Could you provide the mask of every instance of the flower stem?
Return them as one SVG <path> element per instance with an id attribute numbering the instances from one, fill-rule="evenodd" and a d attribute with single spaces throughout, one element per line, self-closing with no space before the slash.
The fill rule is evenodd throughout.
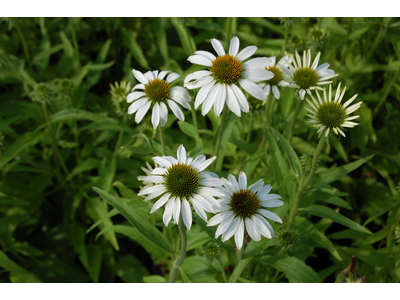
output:
<path id="1" fill-rule="evenodd" d="M 114 160 L 116 157 L 117 152 L 120 147 L 122 139 L 122 138 L 124 131 L 125 128 L 127 115 L 125 114 L 124 114 L 121 128 L 119 133 L 117 142 L 115 146 L 112 159 Z"/>
<path id="2" fill-rule="evenodd" d="M 173 284 L 176 280 L 178 267 L 179 268 L 180 267 L 184 259 L 186 254 L 187 240 L 186 231 L 182 216 L 182 212 L 179 217 L 178 228 L 180 233 L 181 239 L 181 251 L 179 256 L 177 257 L 172 266 L 172 269 L 170 274 L 170 278 L 169 282 Z"/>
<path id="3" fill-rule="evenodd" d="M 245 244 L 244 246 L 243 244 L 241 249 L 236 249 L 236 262 L 235 267 L 230 277 L 229 282 L 231 283 L 235 283 L 236 280 L 233 280 L 233 275 L 235 272 L 235 270 L 239 264 L 243 256 L 245 249 Z"/>
<path id="4" fill-rule="evenodd" d="M 198 146 L 200 141 L 200 136 L 198 126 L 196 111 L 193 106 L 191 110 L 192 112 L 192 116 L 195 129 L 196 133 L 196 146 Z"/>
<path id="5" fill-rule="evenodd" d="M 66 176 L 70 173 L 65 165 L 57 146 L 53 133 L 52 127 L 45 103 L 42 104 L 42 105 L 45 117 L 47 123 L 51 138 L 51 145 L 53 150 L 56 155 L 58 160 Z"/>
<path id="6" fill-rule="evenodd" d="M 15 23 L 15 27 L 17 31 L 23 47 L 25 56 L 26 59 L 30 69 L 32 68 L 32 65 L 28 49 L 26 42 L 26 41 L 20 28 L 16 21 Z"/>
<path id="7" fill-rule="evenodd" d="M 221 273 L 224 281 L 226 284 L 228 281 L 224 267 L 222 262 L 221 259 L 218 259 L 219 264 L 221 269 Z"/>
<path id="8" fill-rule="evenodd" d="M 294 203 L 291 211 L 290 214 L 288 225 L 288 230 L 292 229 L 293 224 L 295 216 L 299 207 L 300 201 L 302 194 L 308 186 L 310 183 L 314 175 L 317 168 L 318 164 L 317 165 L 318 158 L 322 151 L 326 141 L 326 139 L 325 135 L 322 135 L 320 139 L 316 149 L 314 153 L 310 171 L 307 177 L 304 182 L 304 175 L 302 179 L 300 180 L 299 184 L 299 188 L 297 192 L 296 193 Z"/>
<path id="9" fill-rule="evenodd" d="M 287 44 L 288 36 L 288 29 L 289 27 L 286 21 L 285 25 L 284 38 L 283 50 L 282 48 L 283 51 L 281 52 L 285 53 Z"/>
<path id="10" fill-rule="evenodd" d="M 69 19 L 70 26 L 72 37 L 73 42 L 75 50 L 76 57 L 78 69 L 82 68 L 81 67 L 79 51 L 79 49 L 76 37 L 75 30 L 72 18 L 71 17 L 67 18 Z"/>
<path id="11" fill-rule="evenodd" d="M 271 126 L 270 113 L 270 109 L 272 98 L 270 95 L 272 94 L 270 93 L 267 98 L 265 108 L 265 122 L 267 127 Z"/>
<path id="12" fill-rule="evenodd" d="M 222 162 L 220 167 L 219 165 L 220 163 L 219 162 L 222 158 L 219 157 L 221 145 L 223 134 L 225 129 L 227 113 L 228 111 L 226 107 L 224 107 L 221 118 L 221 123 L 220 123 L 218 135 L 216 144 L 215 153 L 214 155 L 217 157 L 216 162 L 214 165 L 214 169 L 217 171 L 220 171 L 222 167 Z"/>
<path id="13" fill-rule="evenodd" d="M 165 140 L 163 127 L 160 124 L 158 127 L 159 129 L 160 139 L 162 154 L 165 155 L 166 155 L 166 151 Z"/>
<path id="14" fill-rule="evenodd" d="M 295 110 L 293 114 L 290 122 L 289 129 L 288 140 L 290 144 L 291 144 L 293 136 L 294 129 L 297 117 L 302 106 L 303 102 L 304 101 L 299 98 L 298 97 Z"/>

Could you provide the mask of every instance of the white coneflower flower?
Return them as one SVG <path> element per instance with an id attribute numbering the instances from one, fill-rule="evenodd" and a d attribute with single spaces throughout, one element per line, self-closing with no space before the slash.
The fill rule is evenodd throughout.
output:
<path id="1" fill-rule="evenodd" d="M 214 207 L 220 206 L 214 197 L 224 195 L 214 187 L 222 185 L 225 181 L 212 172 L 203 172 L 216 158 L 215 156 L 206 160 L 205 155 L 200 155 L 195 159 L 186 155 L 186 149 L 181 145 L 177 151 L 177 159 L 171 156 L 154 157 L 153 160 L 160 166 L 151 171 L 151 175 L 142 177 L 143 181 L 152 183 L 155 185 L 144 187 L 137 195 L 149 195 L 145 200 L 151 200 L 160 197 L 158 201 L 153 206 L 150 213 L 152 213 L 161 207 L 166 203 L 163 221 L 166 227 L 173 216 L 174 223 L 178 224 L 181 211 L 184 223 L 189 230 L 192 223 L 192 214 L 189 202 L 192 204 L 196 212 L 203 220 L 207 221 L 207 216 L 205 212 L 214 212 Z"/>
<path id="2" fill-rule="evenodd" d="M 190 110 L 191 108 L 189 103 L 191 100 L 189 93 L 185 88 L 180 86 L 172 87 L 170 85 L 174 80 L 180 77 L 180 75 L 172 72 L 164 80 L 165 76 L 171 71 L 149 71 L 144 74 L 139 71 L 133 69 L 132 71 L 134 76 L 140 83 L 135 86 L 127 97 L 127 102 L 129 103 L 133 102 L 128 109 L 128 113 L 132 114 L 136 112 L 135 120 L 139 124 L 151 106 L 153 107 L 151 120 L 154 130 L 159 124 L 164 127 L 168 118 L 168 112 L 167 105 L 169 106 L 177 118 L 182 121 L 184 120 L 184 115 L 177 103 Z"/>
<path id="3" fill-rule="evenodd" d="M 274 75 L 274 77 L 264 82 L 257 84 L 262 88 L 263 88 L 267 95 L 267 97 L 270 93 L 272 87 L 272 92 L 277 100 L 278 99 L 280 98 L 280 93 L 278 87 L 279 86 L 289 86 L 290 84 L 284 80 L 283 80 L 282 76 L 282 72 L 283 68 L 288 68 L 288 67 L 287 63 L 291 63 L 292 58 L 289 55 L 285 55 L 285 56 L 281 58 L 277 64 L 276 63 L 276 58 L 275 56 L 270 58 L 271 62 L 265 69 L 272 72 Z"/>
<path id="4" fill-rule="evenodd" d="M 273 73 L 264 69 L 270 64 L 270 59 L 265 57 L 252 59 L 246 62 L 242 62 L 254 54 L 257 48 L 256 46 L 249 46 L 245 48 L 239 53 L 239 38 L 233 37 L 230 43 L 229 52 L 227 55 L 220 41 L 212 38 L 211 43 L 218 55 L 217 57 L 213 54 L 207 51 L 196 51 L 194 55 L 190 56 L 188 59 L 191 63 L 209 67 L 209 70 L 198 71 L 190 74 L 186 77 L 184 86 L 189 89 L 201 88 L 196 97 L 195 104 L 196 110 L 202 103 L 202 115 L 207 114 L 214 105 L 215 115 L 219 116 L 224 108 L 225 102 L 231 111 L 240 116 L 242 111 L 247 113 L 249 110 L 249 105 L 244 94 L 237 85 L 239 85 L 252 96 L 260 100 L 267 100 L 265 92 L 255 82 L 271 79 L 274 75 Z"/>
<path id="5" fill-rule="evenodd" d="M 311 65 L 311 50 L 303 51 L 303 65 L 299 55 L 296 50 L 296 59 L 292 56 L 292 62 L 288 63 L 288 67 L 283 69 L 282 75 L 285 80 L 290 83 L 290 87 L 299 89 L 299 94 L 301 99 L 303 100 L 306 93 L 312 90 L 317 89 L 322 90 L 321 85 L 332 83 L 332 81 L 326 81 L 333 78 L 339 75 L 327 67 L 331 66 L 327 62 L 319 66 L 318 65 L 321 53 L 321 52 L 318 53 L 313 63 Z"/>
<path id="6" fill-rule="evenodd" d="M 278 215 L 263 208 L 264 207 L 277 207 L 282 206 L 281 196 L 274 194 L 269 194 L 272 188 L 271 185 L 265 185 L 262 179 L 247 188 L 247 178 L 245 172 L 240 172 L 239 177 L 239 183 L 233 175 L 229 174 L 229 180 L 223 186 L 218 188 L 221 191 L 226 194 L 218 201 L 222 208 L 215 208 L 219 213 L 210 219 L 207 226 L 213 226 L 220 224 L 215 234 L 216 239 L 222 234 L 222 241 L 229 240 L 234 234 L 236 247 L 240 249 L 243 243 L 245 226 L 251 238 L 256 241 L 261 241 L 261 235 L 271 239 L 274 235 L 274 231 L 271 225 L 265 218 L 267 218 L 277 222 L 282 223 L 281 219 Z"/>
<path id="7" fill-rule="evenodd" d="M 354 116 L 350 116 L 351 113 L 355 111 L 361 106 L 362 102 L 359 102 L 349 106 L 356 98 L 358 95 L 356 94 L 343 104 L 341 102 L 344 96 L 346 90 L 346 86 L 341 93 L 340 91 L 341 83 L 339 83 L 335 97 L 332 101 L 332 85 L 329 86 L 328 98 L 327 96 L 325 87 L 323 93 L 324 99 L 322 100 L 317 90 L 316 93 L 318 101 L 310 94 L 313 101 L 312 103 L 308 98 L 307 101 L 312 108 L 306 108 L 310 114 L 306 114 L 312 119 L 309 120 L 318 131 L 317 133 L 324 132 L 326 138 L 332 130 L 336 135 L 340 134 L 345 137 L 343 130 L 342 132 L 343 127 L 347 127 L 351 128 L 359 124 L 351 121 L 359 117 L 359 115 Z"/>

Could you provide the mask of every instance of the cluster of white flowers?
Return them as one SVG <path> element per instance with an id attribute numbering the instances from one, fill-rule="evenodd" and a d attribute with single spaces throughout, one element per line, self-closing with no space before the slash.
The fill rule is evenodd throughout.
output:
<path id="1" fill-rule="evenodd" d="M 211 39 L 211 44 L 217 55 L 207 51 L 197 51 L 187 59 L 192 63 L 209 68 L 186 75 L 183 86 L 170 86 L 181 75 L 168 71 L 149 71 L 144 74 L 137 70 L 133 70 L 133 75 L 139 82 L 127 96 L 127 102 L 131 103 L 128 109 L 128 114 L 135 114 L 135 120 L 138 124 L 152 107 L 151 121 L 154 129 L 167 123 L 168 117 L 168 107 L 179 120 L 185 120 L 181 106 L 190 111 L 192 100 L 187 89 L 199 89 L 194 101 L 194 109 L 201 108 L 204 117 L 213 107 L 216 116 L 220 115 L 226 105 L 235 114 L 240 117 L 242 112 L 249 113 L 249 104 L 244 92 L 261 101 L 266 101 L 271 93 L 278 100 L 280 96 L 279 87 L 295 88 L 301 102 L 307 94 L 312 98 L 307 100 L 310 123 L 327 137 L 331 132 L 345 136 L 343 128 L 358 125 L 350 121 L 360 116 L 348 116 L 360 107 L 361 102 L 349 106 L 357 95 L 342 104 L 345 90 L 340 91 L 340 83 L 333 101 L 331 84 L 328 92 L 320 86 L 332 83 L 331 79 L 337 76 L 327 63 L 319 64 L 320 52 L 312 62 L 310 50 L 303 52 L 303 61 L 297 52 L 293 55 L 284 55 L 276 64 L 276 57 L 259 57 L 250 59 L 257 50 L 257 46 L 249 46 L 239 51 L 240 43 L 238 37 L 233 37 L 226 53 L 221 42 L 216 39 Z M 264 236 L 271 239 L 274 235 L 274 230 L 267 219 L 282 223 L 281 217 L 265 208 L 282 207 L 281 195 L 270 194 L 272 187 L 259 180 L 248 187 L 246 174 L 241 171 L 237 180 L 231 173 L 227 179 L 218 177 L 215 173 L 204 171 L 217 157 L 207 158 L 203 155 L 193 158 L 187 155 L 182 144 L 178 149 L 176 158 L 169 156 L 158 156 L 153 158 L 157 167 L 145 169 L 146 176 L 138 178 L 146 185 L 138 195 L 146 196 L 146 200 L 157 200 L 151 209 L 151 213 L 164 206 L 163 222 L 167 227 L 172 218 L 177 225 L 181 218 L 188 231 L 192 223 L 192 207 L 199 216 L 207 222 L 207 212 L 216 214 L 208 222 L 208 226 L 219 225 L 215 235 L 225 241 L 234 236 L 236 246 L 239 250 L 243 244 L 245 229 L 253 240 L 258 241 Z M 323 90 L 323 101 L 317 90 Z M 312 95 L 314 90 L 318 100 Z"/>

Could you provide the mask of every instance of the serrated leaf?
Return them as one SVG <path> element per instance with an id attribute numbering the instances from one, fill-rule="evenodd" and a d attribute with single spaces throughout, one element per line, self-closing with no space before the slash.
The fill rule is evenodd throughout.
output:
<path id="1" fill-rule="evenodd" d="M 307 265 L 302 261 L 295 257 L 283 257 L 285 258 L 269 256 L 260 256 L 255 259 L 272 266 L 278 270 L 285 274 L 285 275 L 291 283 L 320 283 L 322 280 L 318 275 L 311 267 Z"/>
<path id="2" fill-rule="evenodd" d="M 372 234 L 368 229 L 353 221 L 330 208 L 328 207 L 323 206 L 319 205 L 311 205 L 311 206 L 304 208 L 299 209 L 299 211 L 306 211 L 313 215 L 329 219 L 352 229 L 365 233 Z"/>
<path id="3" fill-rule="evenodd" d="M 95 187 L 92 188 L 108 203 L 118 210 L 132 225 L 148 239 L 160 247 L 167 251 L 175 254 L 176 252 L 169 243 L 161 232 L 151 223 L 146 219 L 141 216 L 136 210 L 136 209 L 119 200 L 119 199 L 100 189 Z"/>

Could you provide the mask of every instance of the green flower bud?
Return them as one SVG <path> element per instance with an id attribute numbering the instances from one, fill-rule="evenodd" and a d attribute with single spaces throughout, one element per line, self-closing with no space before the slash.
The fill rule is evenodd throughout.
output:
<path id="1" fill-rule="evenodd" d="M 214 241 L 210 241 L 203 246 L 203 255 L 210 263 L 215 259 L 220 259 L 222 254 L 222 251 L 219 245 L 219 244 Z"/>
<path id="2" fill-rule="evenodd" d="M 286 229 L 282 229 L 279 234 L 278 237 L 278 244 L 282 249 L 284 251 L 291 249 L 295 246 L 297 245 L 298 239 L 298 233 L 295 231 Z"/>
<path id="3" fill-rule="evenodd" d="M 37 102 L 45 104 L 49 102 L 50 101 L 51 91 L 50 86 L 46 83 L 42 83 L 44 82 L 36 84 L 33 88 L 33 90 L 29 95 L 29 96 L 33 102 Z"/>

